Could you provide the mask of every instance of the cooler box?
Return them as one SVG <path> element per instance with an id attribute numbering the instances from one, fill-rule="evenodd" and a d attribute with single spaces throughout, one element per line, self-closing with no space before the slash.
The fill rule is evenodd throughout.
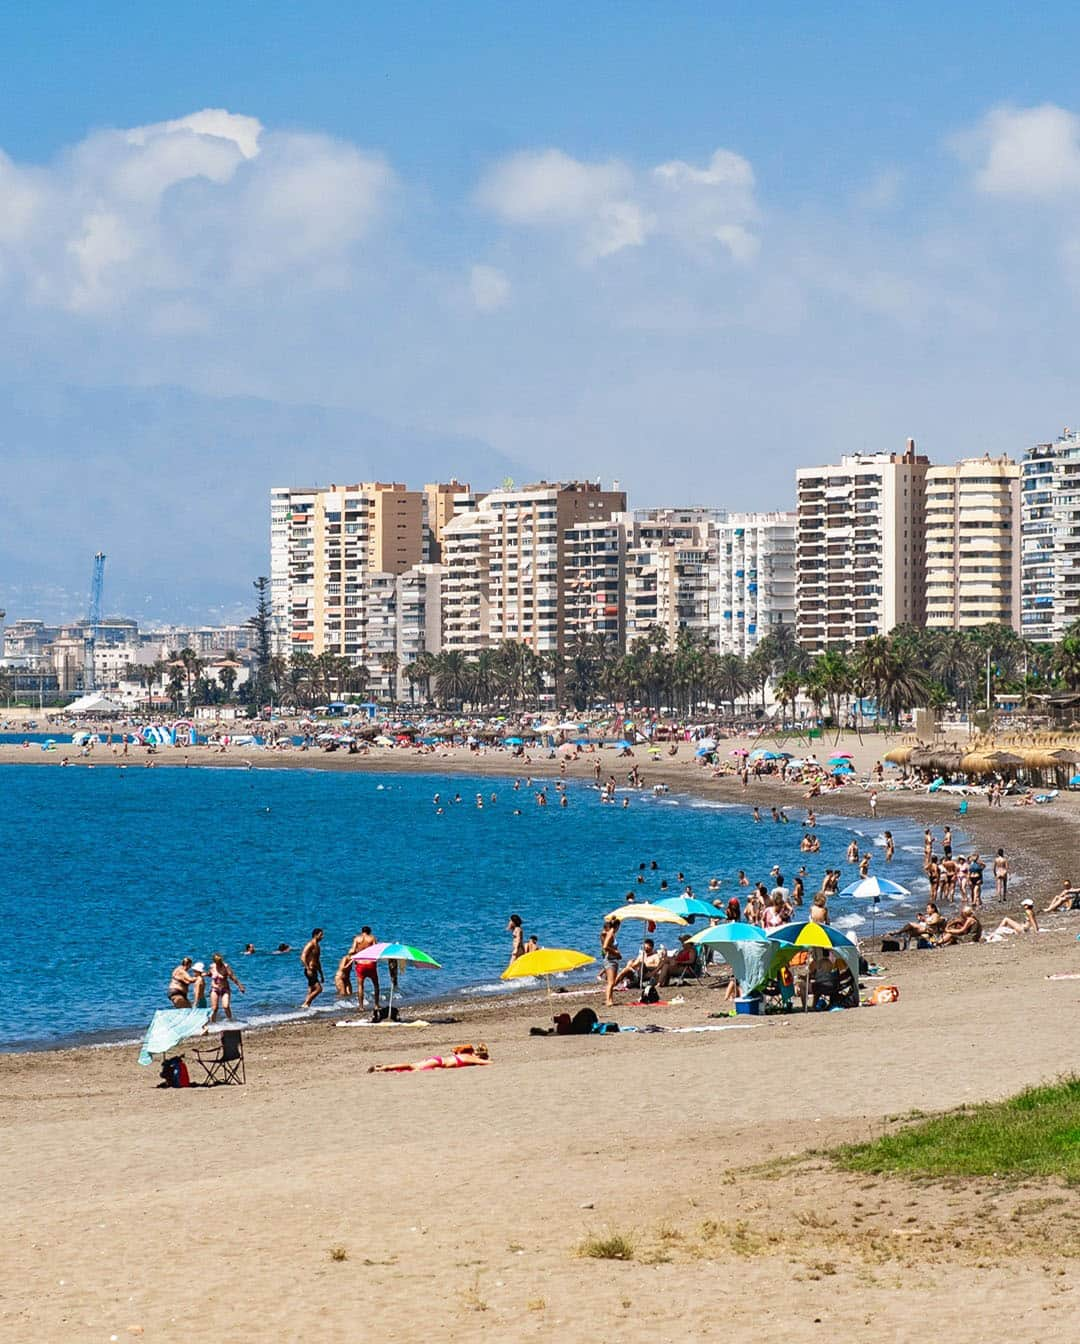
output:
<path id="1" fill-rule="evenodd" d="M 760 997 L 756 996 L 748 996 L 746 997 L 737 997 L 734 1001 L 736 1015 L 761 1015 L 762 1007 L 762 1001 Z"/>

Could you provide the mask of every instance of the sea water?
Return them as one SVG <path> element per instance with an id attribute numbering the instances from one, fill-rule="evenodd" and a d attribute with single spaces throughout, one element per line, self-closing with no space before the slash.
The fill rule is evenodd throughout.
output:
<path id="1" fill-rule="evenodd" d="M 853 833 L 865 851 L 884 828 L 869 821 L 819 817 L 820 855 L 800 853 L 802 808 L 791 806 L 791 823 L 752 822 L 749 805 L 621 790 L 615 805 L 602 805 L 595 788 L 569 780 L 567 809 L 548 781 L 549 807 L 537 806 L 533 790 L 508 778 L 280 769 L 148 768 L 107 763 L 93 767 L 2 767 L 0 925 L 0 1049 L 40 1047 L 131 1037 L 163 1006 L 170 971 L 185 954 L 205 962 L 221 951 L 248 991 L 233 998 L 234 1014 L 250 1024 L 293 1016 L 306 990 L 297 953 L 316 925 L 325 928 L 323 1009 L 333 1005 L 333 973 L 354 935 L 367 923 L 377 938 L 414 944 L 437 958 L 442 970 L 407 969 L 401 984 L 405 1002 L 446 994 L 495 994 L 513 987 L 499 980 L 510 950 L 507 917 L 516 912 L 544 946 L 576 947 L 596 955 L 601 918 L 632 892 L 638 901 L 680 893 L 679 871 L 705 899 L 710 878 L 720 878 L 723 897 L 748 895 L 736 882 L 738 869 L 771 887 L 770 868 L 779 863 L 787 885 L 805 862 L 808 900 L 826 867 L 842 868 L 844 885 L 857 874 L 843 859 Z M 876 911 L 879 931 L 925 899 L 919 826 L 889 818 L 898 853 L 890 866 L 876 848 L 873 869 L 912 888 L 911 901 L 886 902 Z M 860 933 L 871 931 L 868 902 L 832 900 L 832 922 Z M 625 955 L 633 955 L 641 925 L 626 923 L 619 937 Z M 673 948 L 680 929 L 662 927 L 657 936 Z M 269 951 L 284 941 L 294 950 L 278 956 Z"/>

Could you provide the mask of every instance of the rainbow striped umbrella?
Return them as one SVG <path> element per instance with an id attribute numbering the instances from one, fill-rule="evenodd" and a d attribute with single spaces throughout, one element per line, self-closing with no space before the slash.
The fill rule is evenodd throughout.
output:
<path id="1" fill-rule="evenodd" d="M 378 942 L 356 953 L 352 959 L 356 965 L 380 961 L 395 962 L 437 969 L 442 968 L 430 955 L 416 947 L 395 942 Z M 387 1014 L 386 1020 L 390 1022 L 393 1005 L 394 984 L 392 979 L 390 984 Z"/>

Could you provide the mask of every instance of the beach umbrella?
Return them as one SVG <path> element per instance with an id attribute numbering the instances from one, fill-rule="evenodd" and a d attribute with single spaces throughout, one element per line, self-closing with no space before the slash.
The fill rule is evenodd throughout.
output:
<path id="1" fill-rule="evenodd" d="M 897 882 L 875 876 L 870 876 L 854 881 L 844 888 L 841 894 L 857 899 L 870 899 L 873 903 L 871 912 L 872 922 L 871 937 L 876 936 L 876 908 L 883 895 L 895 899 L 911 895 L 910 890 Z"/>
<path id="2" fill-rule="evenodd" d="M 440 965 L 427 953 L 416 947 L 395 942 L 382 942 L 373 944 L 354 955 L 352 959 L 355 965 L 378 961 L 395 962 L 440 970 Z M 393 1005 L 393 980 L 391 980 L 388 1002 L 387 1021 L 389 1021 Z"/>
<path id="3" fill-rule="evenodd" d="M 913 749 L 911 746 L 901 746 L 890 750 L 885 754 L 883 758 L 886 762 L 899 766 L 907 765 Z"/>
<path id="4" fill-rule="evenodd" d="M 729 754 L 736 757 L 747 757 L 749 754 L 748 750 L 744 748 L 735 748 L 730 751 Z"/>
<path id="5" fill-rule="evenodd" d="M 689 922 L 680 915 L 658 903 L 634 902 L 623 906 L 609 913 L 608 918 L 614 918 L 620 921 L 635 919 L 643 921 L 644 925 L 641 949 L 641 972 L 640 981 L 644 981 L 644 936 L 650 925 L 667 924 L 686 926 Z"/>
<path id="6" fill-rule="evenodd" d="M 746 922 L 734 921 L 714 925 L 690 937 L 690 943 L 716 949 L 722 959 L 730 965 L 737 982 L 744 993 L 750 993 L 769 980 L 778 946 L 760 926 Z"/>
<path id="7" fill-rule="evenodd" d="M 846 761 L 830 762 L 829 769 L 834 776 L 840 776 L 855 773 L 854 769 L 850 762 Z"/>
<path id="8" fill-rule="evenodd" d="M 537 949 L 515 958 L 500 975 L 503 980 L 543 976 L 547 985 L 547 994 L 551 997 L 550 976 L 566 972 L 595 962 L 595 957 L 572 949 Z"/>
<path id="9" fill-rule="evenodd" d="M 612 744 L 614 748 L 619 750 L 631 748 L 633 744 L 625 739 L 620 739 Z"/>
<path id="10" fill-rule="evenodd" d="M 716 749 L 717 745 L 716 739 L 712 737 L 707 737 L 700 740 L 698 744 L 699 749 L 707 751 L 712 751 Z"/>
<path id="11" fill-rule="evenodd" d="M 205 1008 L 156 1010 L 144 1036 L 138 1060 L 139 1065 L 150 1065 L 156 1055 L 163 1056 L 182 1041 L 205 1030 L 210 1018 L 210 1009 Z"/>
<path id="12" fill-rule="evenodd" d="M 697 917 L 717 918 L 719 914 L 717 907 L 701 899 L 681 895 L 659 899 L 654 903 L 690 921 Z"/>
<path id="13" fill-rule="evenodd" d="M 807 921 L 790 923 L 773 930 L 770 935 L 775 942 L 800 950 L 833 950 L 844 960 L 857 984 L 859 971 L 859 953 L 857 945 L 847 934 L 826 924 Z M 810 963 L 808 959 L 806 971 L 806 994 L 805 1007 L 809 1006 Z"/>
<path id="14" fill-rule="evenodd" d="M 851 761 L 853 758 L 850 753 L 835 753 L 830 757 L 830 761 Z"/>
<path id="15" fill-rule="evenodd" d="M 507 737 L 503 739 L 505 745 L 509 745 L 514 746 L 523 745 L 523 739 L 519 737 L 513 736 L 511 737 Z"/>

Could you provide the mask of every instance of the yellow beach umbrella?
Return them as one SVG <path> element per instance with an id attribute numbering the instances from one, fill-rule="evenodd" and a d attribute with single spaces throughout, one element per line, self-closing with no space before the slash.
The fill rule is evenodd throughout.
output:
<path id="1" fill-rule="evenodd" d="M 501 974 L 501 978 L 507 980 L 518 978 L 544 977 L 549 998 L 551 996 L 550 976 L 572 970 L 595 962 L 595 957 L 573 949 L 543 948 L 522 955 L 514 959 Z"/>
<path id="2" fill-rule="evenodd" d="M 571 949 L 543 948 L 522 955 L 513 960 L 501 974 L 502 979 L 524 978 L 538 976 L 548 976 L 565 972 L 594 962 L 595 958 L 582 952 Z"/>

